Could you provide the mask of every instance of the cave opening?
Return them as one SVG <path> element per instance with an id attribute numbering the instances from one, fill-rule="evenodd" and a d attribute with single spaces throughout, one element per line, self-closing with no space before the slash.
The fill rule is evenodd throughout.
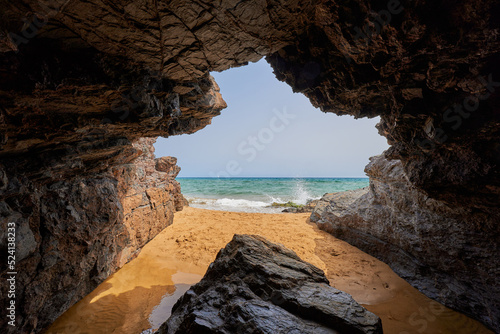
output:
<path id="1" fill-rule="evenodd" d="M 366 187 L 369 181 L 364 172 L 369 157 L 381 154 L 388 146 L 384 137 L 379 135 L 375 126 L 379 122 L 379 117 L 355 119 L 351 116 L 339 116 L 332 113 L 323 113 L 312 105 L 308 98 L 299 93 L 294 93 L 289 85 L 277 80 L 270 65 L 263 59 L 258 62 L 220 72 L 212 72 L 227 106 L 207 127 L 193 134 L 158 138 L 155 144 L 155 156 L 176 156 L 181 170 L 177 178 L 184 194 L 194 207 L 256 212 L 280 212 L 279 208 L 269 208 L 273 204 L 285 204 L 289 202 L 303 206 L 309 201 L 319 199 L 323 194 Z"/>
<path id="2" fill-rule="evenodd" d="M 381 154 L 388 146 L 375 128 L 378 118 L 356 120 L 350 116 L 341 116 L 317 111 L 303 94 L 293 94 L 289 86 L 276 80 L 268 64 L 262 60 L 257 63 L 219 73 L 213 73 L 228 107 L 204 129 L 193 134 L 158 138 L 155 147 L 156 157 L 173 165 L 177 162 L 168 156 L 175 156 L 182 172 L 176 178 L 181 184 L 183 193 L 190 201 L 190 206 L 177 213 L 175 222 L 144 246 L 137 258 L 126 264 L 88 296 L 71 308 L 49 328 L 49 333 L 90 327 L 93 333 L 105 332 L 111 328 L 127 333 L 151 333 L 167 320 L 177 299 L 202 277 L 217 253 L 236 233 L 255 234 L 283 244 L 292 249 L 303 259 L 325 271 L 333 286 L 354 296 L 357 302 L 383 318 L 386 332 L 395 333 L 415 330 L 417 322 L 401 323 L 394 318 L 395 311 L 400 318 L 423 319 L 433 318 L 425 325 L 434 330 L 452 330 L 458 333 L 473 330 L 479 333 L 489 333 L 476 322 L 422 295 L 392 271 L 387 265 L 322 231 L 308 221 L 309 213 L 276 216 L 267 214 L 280 212 L 285 208 L 272 203 L 283 204 L 289 212 L 297 212 L 291 203 L 301 205 L 323 193 L 360 188 L 369 184 L 363 170 L 370 156 Z M 281 179 L 291 180 L 295 187 L 302 181 L 302 198 L 299 190 L 285 196 L 287 182 Z M 323 183 L 316 194 L 306 187 L 311 178 Z M 254 194 L 260 190 L 251 187 L 262 179 L 267 198 Z M 265 213 L 260 216 L 239 215 L 238 211 Z M 347 184 L 347 188 L 336 188 L 335 181 Z M 335 202 L 341 199 L 334 194 L 326 199 Z M 279 183 L 277 195 L 272 192 L 273 184 Z M 199 208 L 221 210 L 217 213 L 210 210 L 193 211 Z M 237 178 L 239 183 L 220 184 Z M 460 330 L 455 323 L 465 324 Z M 427 310 L 419 315 L 415 310 Z M 88 322 L 93 316 L 98 322 Z M 196 186 L 205 182 L 205 187 Z"/>

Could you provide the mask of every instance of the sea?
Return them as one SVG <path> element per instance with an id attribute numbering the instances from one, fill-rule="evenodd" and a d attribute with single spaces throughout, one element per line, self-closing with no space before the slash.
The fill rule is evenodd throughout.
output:
<path id="1" fill-rule="evenodd" d="M 242 178 L 216 178 L 178 177 L 183 195 L 189 202 L 191 207 L 214 210 L 244 212 L 277 213 L 282 211 L 283 207 L 272 207 L 272 203 L 286 203 L 290 201 L 296 204 L 305 204 L 311 200 L 320 199 L 324 194 L 362 188 L 369 185 L 369 178 L 258 178 L 254 177 Z"/>

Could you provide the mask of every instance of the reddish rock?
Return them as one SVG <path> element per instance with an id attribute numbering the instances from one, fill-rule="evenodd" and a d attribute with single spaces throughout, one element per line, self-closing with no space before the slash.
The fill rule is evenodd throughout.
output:
<path id="1" fill-rule="evenodd" d="M 168 173 L 171 177 L 176 177 L 180 171 L 180 167 L 176 166 L 177 160 L 175 157 L 162 157 L 155 159 L 156 169 L 163 172 Z"/>
<path id="2" fill-rule="evenodd" d="M 173 212 L 182 209 L 184 199 L 180 191 L 180 186 L 173 175 L 155 169 L 153 139 L 140 139 L 132 144 L 128 163 L 115 165 L 107 172 L 75 176 L 70 179 L 38 181 L 29 180 L 25 175 L 15 176 L 12 169 L 5 166 L 9 159 L 3 159 L 2 174 L 6 180 L 0 203 L 0 218 L 3 227 L 10 221 L 16 224 L 16 252 L 17 288 L 16 295 L 17 327 L 6 327 L 5 317 L 0 320 L 1 326 L 16 333 L 26 332 L 34 328 L 42 329 L 53 321 L 68 308 L 79 300 L 120 267 L 135 256 L 146 243 L 173 221 Z M 2 245 L 1 251 L 6 254 L 7 231 L 2 228 L 0 234 Z M 2 263 L 2 273 L 6 272 L 6 263 Z M 7 295 L 2 293 L 2 301 L 7 302 Z M 46 178 L 58 176 L 45 174 Z M 179 169 L 174 165 L 170 166 L 174 169 Z"/>
<path id="3" fill-rule="evenodd" d="M 185 199 L 181 193 L 180 185 L 175 179 L 181 168 L 174 164 L 178 161 L 175 157 L 154 158 L 154 138 L 142 138 L 133 143 L 134 147 L 143 153 L 133 163 L 112 167 L 113 176 L 118 180 L 119 195 L 124 216 L 123 223 L 126 229 L 127 243 L 119 255 L 118 263 L 120 267 L 136 255 L 145 244 L 165 228 L 173 222 L 173 213 L 182 210 Z M 169 170 L 162 170 L 158 168 L 158 160 L 170 161 Z M 178 172 L 170 173 L 171 169 Z"/>

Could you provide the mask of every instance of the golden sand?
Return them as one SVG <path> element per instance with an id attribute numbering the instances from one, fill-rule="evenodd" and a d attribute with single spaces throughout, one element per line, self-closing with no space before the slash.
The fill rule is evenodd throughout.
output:
<path id="1" fill-rule="evenodd" d="M 170 314 L 170 308 L 178 297 L 201 278 L 208 266 L 215 259 L 216 253 L 231 240 L 234 234 L 255 234 L 263 236 L 273 242 L 282 244 L 296 252 L 298 256 L 324 270 L 332 286 L 349 293 L 369 310 L 381 317 L 385 333 L 392 334 L 425 333 L 448 333 L 452 334 L 492 333 L 479 323 L 459 313 L 453 311 L 426 297 L 394 273 L 387 265 L 352 246 L 320 230 L 308 220 L 309 214 L 280 214 L 242 213 L 206 210 L 187 207 L 175 214 L 174 224 L 164 230 L 144 247 L 138 257 L 127 264 L 59 318 L 46 333 L 84 334 L 114 333 L 137 334 L 146 329 L 158 327 Z"/>

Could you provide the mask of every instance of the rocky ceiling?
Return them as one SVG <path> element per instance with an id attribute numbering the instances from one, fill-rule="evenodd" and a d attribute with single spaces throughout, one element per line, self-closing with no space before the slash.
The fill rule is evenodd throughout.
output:
<path id="1" fill-rule="evenodd" d="M 82 133 L 94 130 L 107 140 L 113 137 L 156 136 L 195 131 L 204 126 L 225 106 L 209 73 L 239 66 L 266 56 L 278 78 L 309 97 L 312 103 L 324 111 L 363 117 L 381 116 L 380 131 L 392 146 L 387 156 L 402 160 L 412 182 L 433 196 L 452 201 L 464 201 L 480 207 L 495 206 L 499 195 L 498 88 L 498 53 L 499 5 L 497 1 L 350 1 L 222 1 L 218 2 L 137 0 L 133 1 L 24 1 L 10 2 L 3 0 L 1 23 L 2 76 L 0 80 L 3 127 L 2 152 L 24 152 L 51 144 L 80 140 Z"/>

